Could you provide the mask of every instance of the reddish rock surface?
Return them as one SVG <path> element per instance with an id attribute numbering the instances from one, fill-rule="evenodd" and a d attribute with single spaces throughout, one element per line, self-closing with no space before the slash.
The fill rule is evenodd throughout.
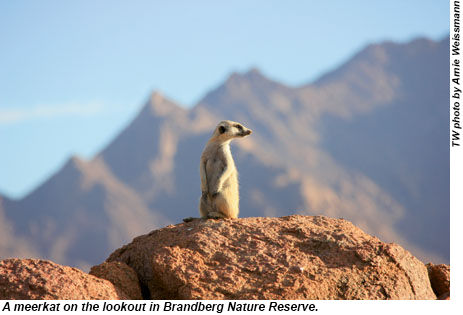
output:
<path id="1" fill-rule="evenodd" d="M 426 266 L 428 270 L 430 280 L 432 288 L 438 299 L 450 299 L 450 266 L 443 264 L 435 265 L 429 262 Z"/>
<path id="2" fill-rule="evenodd" d="M 427 269 L 424 264 L 398 245 L 385 243 L 365 233 L 348 221 L 318 216 L 313 217 L 297 215 L 279 218 L 250 218 L 219 220 L 198 220 L 167 227 L 136 238 L 129 244 L 117 250 L 107 258 L 108 262 L 124 262 L 136 271 L 145 292 L 153 299 L 437 299 L 430 285 Z"/>
<path id="3" fill-rule="evenodd" d="M 92 267 L 89 273 L 99 278 L 105 279 L 111 282 L 114 286 L 120 296 L 126 296 L 130 299 L 139 300 L 143 299 L 139 282 L 137 275 L 134 270 L 124 263 L 120 262 L 105 262 L 101 264 L 93 267 Z"/>
<path id="4" fill-rule="evenodd" d="M 75 268 L 60 265 L 50 261 L 35 259 L 19 259 L 13 258 L 0 261 L 0 299 L 21 300 L 38 300 L 49 299 L 53 300 L 57 299 L 64 300 L 82 300 L 86 299 L 95 300 L 100 299 L 105 300 L 124 299 L 128 297 L 119 295 L 112 284 L 108 281 L 95 277 Z"/>

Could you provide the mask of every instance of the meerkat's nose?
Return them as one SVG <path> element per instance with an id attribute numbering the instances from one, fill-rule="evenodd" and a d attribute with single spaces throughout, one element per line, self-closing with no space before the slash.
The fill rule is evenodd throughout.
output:
<path id="1" fill-rule="evenodd" d="M 248 135 L 252 134 L 253 131 L 250 129 L 246 130 L 248 131 Z"/>

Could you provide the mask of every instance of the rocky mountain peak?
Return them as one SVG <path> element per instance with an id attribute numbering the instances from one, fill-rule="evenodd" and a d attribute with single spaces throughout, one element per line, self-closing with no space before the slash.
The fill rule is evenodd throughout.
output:
<path id="1" fill-rule="evenodd" d="M 69 168 L 74 169 L 83 170 L 86 166 L 87 161 L 86 161 L 81 157 L 77 155 L 72 155 L 68 160 L 64 166 L 63 168 Z"/>
<path id="2" fill-rule="evenodd" d="M 254 67 L 245 72 L 235 72 L 231 73 L 224 83 L 223 86 L 230 89 L 242 88 L 243 85 L 250 86 L 254 88 L 271 88 L 277 86 L 281 86 L 281 84 L 266 77 L 259 69 Z"/>
<path id="3" fill-rule="evenodd" d="M 249 83 L 263 81 L 270 81 L 258 68 L 254 67 L 244 72 L 232 72 L 227 79 L 225 83 L 242 82 L 247 82 Z"/>
<path id="4" fill-rule="evenodd" d="M 202 108 L 207 110 L 214 114 L 221 119 L 229 119 L 242 120 L 243 113 L 259 112 L 263 109 L 271 107 L 275 104 L 267 99 L 270 94 L 278 94 L 281 92 L 286 93 L 289 88 L 280 83 L 272 80 L 263 75 L 261 71 L 256 68 L 253 68 L 248 71 L 240 73 L 234 72 L 220 85 L 215 89 L 210 92 L 200 101 L 196 107 Z M 264 108 L 260 108 L 263 104 Z M 260 107 L 257 103 L 260 103 Z"/>
<path id="5" fill-rule="evenodd" d="M 158 117 L 162 117 L 171 115 L 180 114 L 186 112 L 186 110 L 173 101 L 168 98 L 162 93 L 156 90 L 151 93 L 151 94 L 148 102 L 146 106 L 154 116 Z"/>

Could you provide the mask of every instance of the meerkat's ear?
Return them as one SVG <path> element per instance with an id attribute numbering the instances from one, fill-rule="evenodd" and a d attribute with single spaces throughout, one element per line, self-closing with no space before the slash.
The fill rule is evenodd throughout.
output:
<path id="1" fill-rule="evenodd" d="M 222 134 L 226 131 L 226 128 L 224 126 L 220 126 L 219 129 L 219 133 Z"/>

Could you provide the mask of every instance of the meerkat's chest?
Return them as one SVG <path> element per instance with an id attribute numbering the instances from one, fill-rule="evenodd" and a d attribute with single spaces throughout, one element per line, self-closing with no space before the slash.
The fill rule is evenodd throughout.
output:
<path id="1" fill-rule="evenodd" d="M 210 154 L 207 160 L 206 165 L 206 172 L 210 174 L 210 173 L 221 172 L 226 168 L 232 171 L 236 170 L 235 164 L 233 159 L 229 148 L 225 147 L 226 148 L 221 148 L 214 150 L 213 154 Z"/>

